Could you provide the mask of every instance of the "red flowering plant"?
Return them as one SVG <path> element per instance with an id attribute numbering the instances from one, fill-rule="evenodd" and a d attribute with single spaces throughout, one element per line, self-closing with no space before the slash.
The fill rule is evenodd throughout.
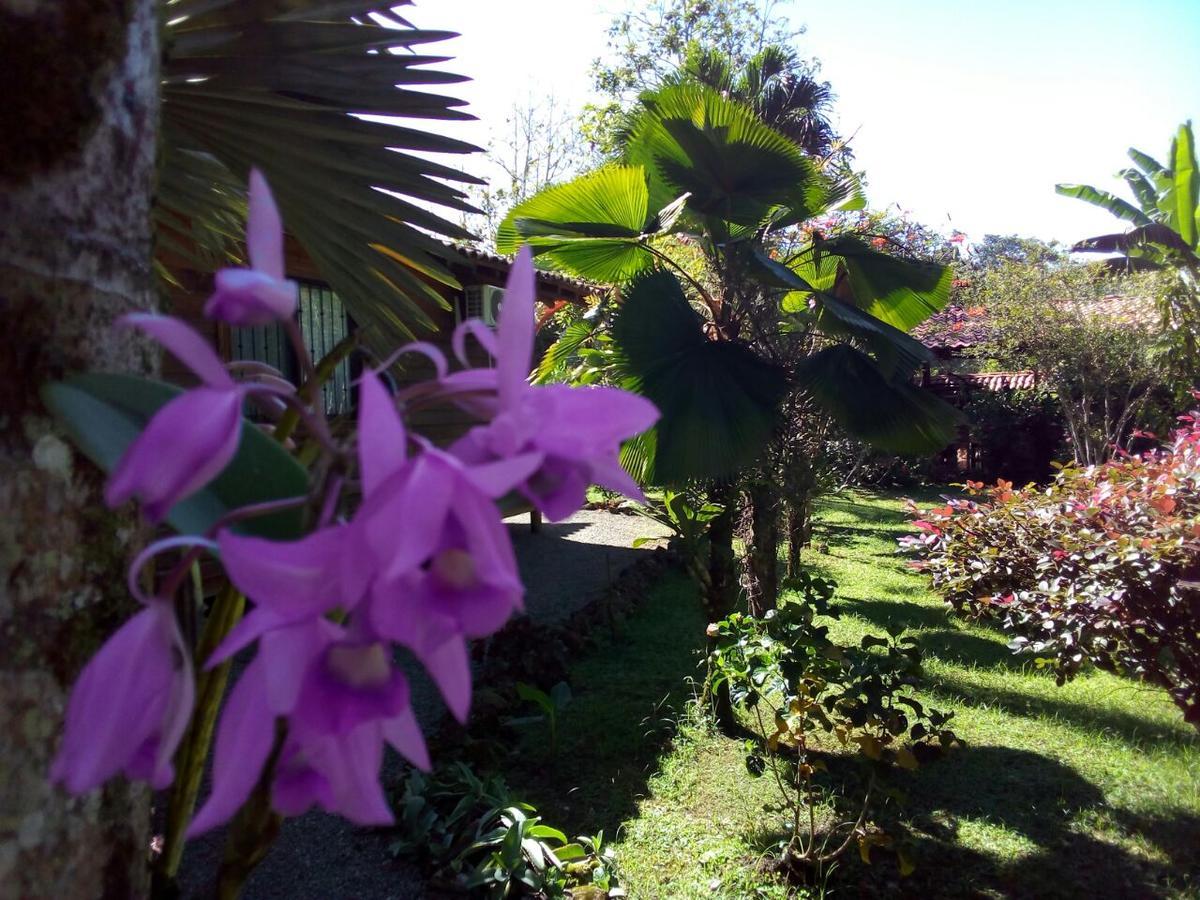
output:
<path id="1" fill-rule="evenodd" d="M 931 576 L 934 585 L 954 607 L 970 615 L 994 615 L 1013 636 L 1011 648 L 1053 666 L 1060 684 L 1072 678 L 1088 663 L 1165 687 L 1191 724 L 1200 724 L 1200 410 L 1184 416 L 1169 446 L 1137 455 L 1120 452 L 1106 465 L 1063 468 L 1049 486 L 1017 489 L 1004 480 L 989 488 L 977 482 L 967 482 L 968 497 L 922 512 L 912 507 L 918 533 L 901 539 L 902 548 L 916 556 L 913 565 Z"/>
<path id="2" fill-rule="evenodd" d="M 183 320 L 151 314 L 126 315 L 120 325 L 146 333 L 192 370 L 200 384 L 187 390 L 125 374 L 87 373 L 44 386 L 45 400 L 83 451 L 110 474 L 104 498 L 114 508 L 136 499 L 148 524 L 166 524 L 179 534 L 151 542 L 131 563 L 128 584 L 141 609 L 98 650 L 75 683 L 50 778 L 79 795 L 120 774 L 169 792 L 165 841 L 155 873 L 166 888 L 175 874 L 185 839 L 234 820 L 220 881 L 222 896 L 233 895 L 278 830 L 279 819 L 318 806 L 360 825 L 388 825 L 394 820 L 378 776 L 387 745 L 421 769 L 431 764 L 396 648 L 403 648 L 428 672 L 454 717 L 467 719 L 472 691 L 467 641 L 493 634 L 521 607 L 524 590 L 497 500 L 512 492 L 555 521 L 579 509 L 593 483 L 645 500 L 618 460 L 621 442 L 651 427 L 659 415 L 650 401 L 614 388 L 529 384 L 534 324 L 534 273 L 528 248 L 514 260 L 497 329 L 469 319 L 454 332 L 451 345 L 462 367 L 454 373 L 438 347 L 417 342 L 367 366 L 359 382 L 356 428 L 332 427 L 321 401 L 321 375 L 329 363 L 311 360 L 296 319 L 297 288 L 284 274 L 282 222 L 265 180 L 255 171 L 250 180 L 246 268 L 219 271 L 204 315 L 233 326 L 281 325 L 306 376 L 298 389 L 265 364 L 227 363 Z M 431 403 L 454 404 L 479 423 L 448 448 L 439 448 L 407 429 L 407 414 Z M 382 375 L 401 352 L 428 356 L 437 376 L 390 395 Z M 210 605 L 194 572 L 205 555 L 218 561 L 226 581 Z M 487 368 L 471 367 L 464 346 L 471 336 L 497 361 Z M 274 424 L 261 430 L 242 416 L 245 403 L 256 403 Z M 196 812 L 202 773 L 211 754 L 211 790 Z M 246 661 L 232 689 L 224 690 L 233 657 Z"/>

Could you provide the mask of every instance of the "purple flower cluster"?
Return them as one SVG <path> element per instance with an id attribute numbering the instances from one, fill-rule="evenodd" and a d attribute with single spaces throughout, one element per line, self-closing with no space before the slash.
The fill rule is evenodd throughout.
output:
<path id="1" fill-rule="evenodd" d="M 253 646 L 256 650 L 225 702 L 216 735 L 211 793 L 188 830 L 193 835 L 229 820 L 270 766 L 272 806 L 289 816 L 315 805 L 364 825 L 393 821 L 377 778 L 385 743 L 419 767 L 430 765 L 425 742 L 411 707 L 408 681 L 395 663 L 396 647 L 404 647 L 427 668 L 455 718 L 465 720 L 472 696 L 467 640 L 493 634 L 522 604 L 523 588 L 496 499 L 516 491 L 553 521 L 576 511 L 592 482 L 641 498 L 640 490 L 618 464 L 619 442 L 651 427 L 659 414 L 647 400 L 616 389 L 529 385 L 534 323 L 534 274 L 529 250 L 522 250 L 512 268 L 496 333 L 468 322 L 453 339 L 460 360 L 468 333 L 486 345 L 497 365 L 448 374 L 444 359 L 428 344 L 410 347 L 434 358 L 439 378 L 422 388 L 467 408 L 484 422 L 444 451 L 407 432 L 399 406 L 374 370 L 360 381 L 357 439 L 354 451 L 362 501 L 352 516 L 336 516 L 337 504 L 325 502 L 315 530 L 295 542 L 269 541 L 221 528 L 211 541 L 178 537 L 147 548 L 131 568 L 130 588 L 145 607 L 107 642 L 82 672 L 68 704 L 65 738 L 50 775 L 73 792 L 87 791 L 120 772 L 163 789 L 174 777 L 172 761 L 195 704 L 192 653 L 179 630 L 170 589 L 152 597 L 138 587 L 138 572 L 156 551 L 183 543 L 212 546 L 232 583 L 253 603 L 251 609 L 203 664 L 210 668 Z M 163 406 L 113 470 L 105 497 L 112 507 L 136 497 L 152 522 L 217 476 L 237 452 L 243 399 L 259 393 L 300 403 L 289 387 L 235 380 L 204 340 L 176 319 L 136 314 L 125 321 L 155 338 L 196 373 L 202 384 Z M 284 278 L 281 220 L 264 180 L 252 173 L 247 243 L 252 268 L 222 270 L 205 313 L 233 325 L 253 325 L 288 319 L 296 309 L 295 287 Z"/>

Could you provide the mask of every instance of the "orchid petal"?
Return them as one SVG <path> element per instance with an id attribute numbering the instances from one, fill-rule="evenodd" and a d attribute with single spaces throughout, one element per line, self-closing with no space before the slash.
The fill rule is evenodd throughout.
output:
<path id="1" fill-rule="evenodd" d="M 556 522 L 567 518 L 580 508 L 586 499 L 586 491 L 590 481 L 588 474 L 590 467 L 583 463 L 550 458 L 537 475 L 527 483 L 521 490 L 541 511 L 549 521 Z"/>
<path id="2" fill-rule="evenodd" d="M 537 438 L 536 444 L 548 453 L 573 459 L 585 459 L 596 455 L 598 448 L 602 450 L 641 433 L 654 425 L 660 415 L 653 403 L 641 396 L 611 387 L 572 387 L 565 385 L 548 385 L 537 389 L 541 395 L 551 400 L 553 413 L 547 417 L 544 428 Z"/>
<path id="3" fill-rule="evenodd" d="M 180 658 L 181 642 L 170 605 L 161 601 L 139 612 L 121 627 L 85 666 L 73 689 L 68 703 L 64 739 L 50 770 L 51 780 L 64 783 L 73 794 L 92 789 L 124 769 L 163 788 L 172 778 L 170 759 L 178 743 L 175 722 L 190 717 L 189 693 L 176 685 L 176 681 L 191 674 Z"/>
<path id="4" fill-rule="evenodd" d="M 448 372 L 448 365 L 444 354 L 441 349 L 432 343 L 421 341 L 414 341 L 400 347 L 387 356 L 378 366 L 378 371 L 384 371 L 391 367 L 401 356 L 411 353 L 415 353 L 425 356 L 434 366 L 437 379 L 442 379 L 446 377 Z"/>
<path id="5" fill-rule="evenodd" d="M 466 349 L 466 340 L 467 336 L 473 336 L 491 357 L 497 357 L 499 346 L 494 332 L 479 319 L 467 319 L 458 325 L 452 333 L 451 338 L 452 351 L 463 366 L 470 368 L 471 364 Z"/>
<path id="6" fill-rule="evenodd" d="M 206 659 L 204 669 L 210 670 L 223 663 L 270 631 L 284 627 L 288 624 L 276 613 L 268 609 L 253 609 L 244 616 L 229 632 Z"/>
<path id="7" fill-rule="evenodd" d="M 592 481 L 601 487 L 620 493 L 642 504 L 646 503 L 645 497 L 639 485 L 615 459 L 593 459 L 590 463 Z"/>
<path id="8" fill-rule="evenodd" d="M 260 646 L 267 686 L 267 698 L 270 711 L 276 715 L 288 715 L 296 709 L 308 670 L 319 661 L 320 656 L 329 645 L 344 636 L 344 629 L 325 619 L 318 618 L 300 624 L 268 632 L 262 636 Z"/>
<path id="9" fill-rule="evenodd" d="M 394 817 L 379 781 L 383 744 L 381 731 L 377 723 L 367 723 L 351 734 L 333 739 L 336 749 L 328 758 L 329 768 L 325 773 L 334 790 L 334 807 L 330 810 L 361 826 L 379 826 L 394 823 Z"/>
<path id="10" fill-rule="evenodd" d="M 344 526 L 332 526 L 315 531 L 297 542 L 283 542 L 239 535 L 227 529 L 220 532 L 218 540 L 222 563 L 235 586 L 261 607 L 269 608 L 284 621 L 297 621 L 322 614 L 336 607 L 346 605 L 340 590 L 342 580 L 341 559 L 346 537 Z"/>
<path id="11" fill-rule="evenodd" d="M 466 643 L 462 635 L 455 635 L 437 645 L 415 651 L 437 686 L 449 710 L 460 723 L 465 723 L 469 712 L 471 697 L 471 673 Z"/>
<path id="12" fill-rule="evenodd" d="M 271 191 L 264 177 L 258 169 L 252 169 L 249 176 L 247 231 L 246 241 L 249 260 L 252 267 L 277 280 L 282 280 L 285 276 L 282 221 Z"/>
<path id="13" fill-rule="evenodd" d="M 204 313 L 207 317 L 217 319 L 236 326 L 248 327 L 265 325 L 292 318 L 298 305 L 298 289 L 295 282 L 275 278 L 255 269 L 225 268 L 216 272 L 215 291 L 205 304 Z"/>
<path id="14" fill-rule="evenodd" d="M 456 518 L 465 535 L 468 548 L 482 579 L 493 585 L 512 585 L 520 592 L 521 584 L 509 533 L 497 516 L 494 504 L 468 485 L 461 488 L 455 493 Z"/>
<path id="15" fill-rule="evenodd" d="M 466 476 L 479 490 L 489 497 L 496 498 L 502 497 L 535 472 L 542 463 L 545 455 L 537 451 L 520 454 L 493 462 L 467 467 Z"/>
<path id="16" fill-rule="evenodd" d="M 377 490 L 382 483 L 402 466 L 406 458 L 406 430 L 392 398 L 375 372 L 368 372 L 361 378 L 359 393 L 359 425 L 358 444 L 359 460 L 364 492 L 370 494 Z"/>
<path id="17" fill-rule="evenodd" d="M 145 313 L 135 313 L 123 316 L 118 322 L 119 326 L 136 328 L 152 337 L 195 373 L 207 386 L 214 388 L 233 388 L 235 384 L 219 357 L 210 344 L 186 323 L 176 318 Z"/>
<path id="18" fill-rule="evenodd" d="M 420 565 L 432 554 L 440 538 L 450 508 L 455 474 L 444 462 L 435 459 L 433 453 L 426 453 L 416 459 L 402 486 L 372 519 L 367 529 L 368 540 L 379 558 L 387 561 L 383 571 L 384 577 L 392 578 Z"/>
<path id="19" fill-rule="evenodd" d="M 410 763 L 420 769 L 427 772 L 431 769 L 431 763 L 424 737 L 413 710 L 410 706 L 402 713 L 383 723 L 383 733 L 386 740 Z"/>
<path id="20" fill-rule="evenodd" d="M 535 282 L 531 249 L 523 245 L 512 265 L 507 281 L 497 329 L 498 344 L 497 363 L 500 403 L 503 408 L 516 404 L 527 387 L 532 364 L 535 292 Z"/>
<path id="21" fill-rule="evenodd" d="M 112 508 L 137 495 L 143 503 L 146 516 L 152 523 L 161 520 L 177 502 L 196 492 L 219 474 L 236 455 L 241 433 L 241 395 L 235 390 L 200 388 L 176 396 L 158 411 L 117 464 L 106 487 L 105 500 Z"/>
<path id="22" fill-rule="evenodd" d="M 275 740 L 275 720 L 267 708 L 264 669 L 257 657 L 244 671 L 225 702 L 217 732 L 212 769 L 212 790 L 205 803 L 193 819 L 187 831 L 189 839 L 229 820 L 248 797 L 258 781 Z"/>

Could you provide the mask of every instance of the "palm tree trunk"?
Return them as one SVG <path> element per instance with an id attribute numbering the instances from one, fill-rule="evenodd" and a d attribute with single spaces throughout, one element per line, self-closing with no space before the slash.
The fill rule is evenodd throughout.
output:
<path id="1" fill-rule="evenodd" d="M 734 525 L 737 513 L 736 504 L 738 493 L 735 487 L 727 486 L 713 490 L 712 501 L 723 506 L 723 512 L 709 522 L 709 564 L 707 590 L 705 598 L 706 612 L 709 622 L 718 622 L 734 611 L 736 596 L 736 560 L 733 547 Z M 737 728 L 728 685 L 724 682 L 715 691 L 711 697 L 713 715 L 720 727 L 729 732 Z"/>
<path id="2" fill-rule="evenodd" d="M 6 897 L 143 897 L 148 889 L 149 793 L 121 781 L 88 796 L 73 799 L 47 783 L 47 768 L 58 743 L 66 694 L 84 662 L 132 607 L 122 575 L 136 524 L 130 515 L 112 516 L 102 506 L 100 473 L 70 448 L 38 399 L 43 382 L 82 369 L 151 370 L 156 358 L 141 341 L 111 332 L 113 320 L 128 309 L 152 307 L 151 210 L 157 129 L 158 65 L 157 6 L 152 0 L 59 0 L 53 3 L 0 2 L 0 47 L 6 94 L 0 125 L 0 337 L 0 656 L 0 880 Z"/>
<path id="3" fill-rule="evenodd" d="M 734 525 L 737 513 L 736 505 L 737 491 L 730 486 L 714 491 L 713 501 L 723 506 L 723 512 L 710 521 L 709 528 L 709 574 L 707 595 L 705 599 L 707 616 L 711 622 L 724 618 L 734 611 L 737 581 L 736 572 L 736 560 L 733 547 Z"/>
<path id="4" fill-rule="evenodd" d="M 775 486 L 768 482 L 755 480 L 750 486 L 748 491 L 751 505 L 753 534 L 748 563 L 754 587 L 750 601 L 750 612 L 759 617 L 769 610 L 776 608 L 778 600 L 778 576 L 779 516 L 778 503 Z"/>
<path id="5" fill-rule="evenodd" d="M 801 497 L 792 499 L 788 504 L 787 515 L 787 575 L 792 578 L 799 574 L 801 565 L 800 560 L 802 548 L 807 546 L 811 538 L 811 497 L 806 494 Z"/>

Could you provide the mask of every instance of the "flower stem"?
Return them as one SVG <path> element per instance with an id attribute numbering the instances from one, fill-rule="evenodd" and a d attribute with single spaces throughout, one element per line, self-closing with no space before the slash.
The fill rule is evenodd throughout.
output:
<path id="1" fill-rule="evenodd" d="M 216 896 L 221 900 L 237 900 L 248 877 L 265 856 L 278 833 L 283 817 L 273 810 L 271 802 L 271 787 L 276 766 L 283 748 L 287 730 L 284 720 L 276 720 L 276 735 L 274 745 L 257 785 L 232 822 L 223 859 L 219 870 Z"/>
<path id="2" fill-rule="evenodd" d="M 203 670 L 203 663 L 240 619 L 244 608 L 244 597 L 227 582 L 219 593 L 204 627 L 196 652 L 196 705 L 192 720 L 176 755 L 176 777 L 168 802 L 167 826 L 163 851 L 155 870 L 156 895 L 174 880 L 179 867 L 185 842 L 184 836 L 194 811 L 205 763 L 214 732 L 217 715 L 225 690 L 232 660 L 228 660 L 211 670 Z"/>

